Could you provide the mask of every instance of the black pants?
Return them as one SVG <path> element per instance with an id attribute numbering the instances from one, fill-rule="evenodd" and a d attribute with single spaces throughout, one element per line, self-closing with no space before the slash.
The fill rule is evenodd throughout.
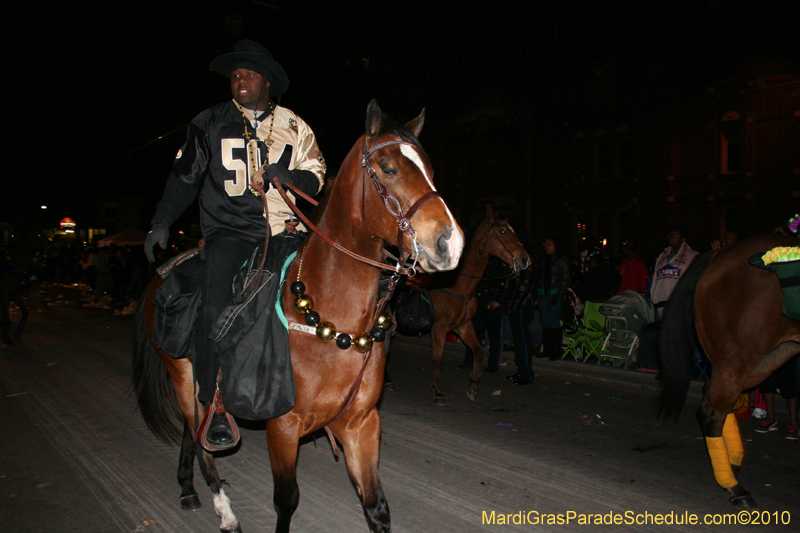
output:
<path id="1" fill-rule="evenodd" d="M 759 386 L 759 390 L 762 394 L 771 393 L 775 393 L 777 389 L 780 389 L 780 393 L 783 398 L 787 400 L 793 399 L 798 397 L 798 385 L 796 373 L 796 367 L 800 356 L 794 356 L 780 367 L 768 378 Z"/>
<path id="2" fill-rule="evenodd" d="M 487 362 L 487 368 L 497 370 L 499 365 L 499 359 L 501 348 L 502 314 L 500 306 L 494 309 L 488 309 L 487 306 L 492 300 L 483 303 L 479 298 L 477 311 L 472 320 L 473 327 L 476 335 L 479 342 L 483 343 L 484 337 L 488 335 L 489 343 L 489 354 Z M 468 347 L 465 352 L 463 366 L 471 366 L 474 361 L 474 354 Z"/>
<path id="3" fill-rule="evenodd" d="M 215 342 L 208 338 L 212 328 L 225 308 L 233 302 L 232 282 L 235 275 L 259 244 L 238 238 L 225 236 L 226 237 L 209 238 L 204 245 L 204 255 L 201 291 L 201 303 L 196 340 L 196 354 L 193 360 L 195 376 L 198 383 L 198 399 L 206 403 L 212 400 L 215 390 L 215 384 L 220 365 L 215 353 Z"/>
<path id="4" fill-rule="evenodd" d="M 637 363 L 640 368 L 659 370 L 659 360 L 660 362 L 659 349 L 660 323 L 661 322 L 657 321 L 642 328 L 639 334 L 640 343 L 637 358 Z"/>
<path id="5" fill-rule="evenodd" d="M 509 320 L 514 341 L 515 359 L 515 363 L 519 377 L 523 379 L 532 379 L 535 377 L 531 365 L 532 356 L 536 350 L 538 353 L 538 346 L 534 345 L 530 332 L 530 326 L 534 318 L 535 310 L 532 305 L 524 305 L 517 311 L 509 314 Z"/>

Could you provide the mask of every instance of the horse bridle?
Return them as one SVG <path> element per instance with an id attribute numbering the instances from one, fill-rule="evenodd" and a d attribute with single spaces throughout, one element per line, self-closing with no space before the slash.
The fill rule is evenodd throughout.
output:
<path id="1" fill-rule="evenodd" d="M 413 277 L 416 273 L 416 262 L 419 256 L 419 251 L 416 245 L 416 232 L 411 223 L 412 218 L 423 204 L 433 198 L 441 196 L 437 191 L 433 190 L 426 193 L 416 200 L 404 214 L 400 203 L 378 176 L 370 164 L 369 159 L 374 153 L 383 148 L 395 145 L 403 145 L 416 146 L 412 143 L 401 139 L 380 143 L 368 149 L 365 136 L 362 146 L 361 164 L 364 169 L 364 178 L 362 182 L 362 219 L 367 226 L 364 214 L 364 206 L 366 194 L 366 176 L 370 177 L 389 214 L 398 222 L 398 242 L 397 246 L 400 251 L 400 257 L 397 261 L 397 265 L 393 266 L 367 258 L 349 250 L 334 241 L 326 235 L 306 217 L 288 196 L 283 186 L 274 178 L 273 184 L 286 203 L 305 225 L 329 244 L 338 250 L 366 264 L 385 270 L 394 272 L 396 276 L 404 275 Z M 415 249 L 414 264 L 410 267 L 403 266 L 410 255 L 410 251 L 405 253 L 402 239 L 403 232 L 413 240 Z M 318 202 L 289 183 L 289 188 L 296 194 L 313 204 L 318 206 Z M 263 183 L 257 183 L 252 186 L 257 190 L 263 189 Z M 370 231 L 375 238 L 374 232 Z"/>
<path id="2" fill-rule="evenodd" d="M 513 271 L 509 278 L 519 274 L 517 268 L 517 264 L 516 257 L 497 234 L 495 228 L 495 223 L 493 222 L 490 228 L 483 246 L 483 250 L 486 251 L 486 245 L 489 239 L 493 235 L 499 241 L 501 245 L 505 250 L 511 258 L 511 265 Z"/>
<path id="3" fill-rule="evenodd" d="M 380 143 L 368 149 L 366 135 L 362 144 L 361 164 L 365 171 L 362 187 L 362 220 L 367 224 L 364 214 L 364 206 L 366 195 L 366 175 L 370 177 L 389 214 L 397 221 L 398 227 L 398 247 L 402 261 L 398 261 L 398 268 L 407 258 L 404 252 L 402 236 L 403 232 L 412 240 L 414 247 L 414 265 L 410 268 L 413 272 L 419 257 L 419 251 L 416 241 L 417 233 L 411 223 L 411 219 L 422 205 L 432 198 L 442 197 L 437 191 L 432 190 L 424 194 L 413 203 L 406 213 L 403 213 L 399 200 L 391 193 L 386 185 L 379 178 L 369 162 L 369 158 L 379 150 L 389 146 L 398 145 L 406 145 L 416 147 L 413 143 L 402 140 L 393 140 Z"/>

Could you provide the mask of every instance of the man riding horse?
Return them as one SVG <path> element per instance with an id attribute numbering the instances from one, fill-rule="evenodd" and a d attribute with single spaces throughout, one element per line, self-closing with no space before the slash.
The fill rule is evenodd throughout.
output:
<path id="1" fill-rule="evenodd" d="M 273 263 L 275 254 L 289 255 L 303 239 L 293 238 L 296 232 L 306 233 L 307 229 L 295 221 L 291 210 L 270 182 L 276 178 L 281 185 L 291 185 L 311 196 L 319 192 L 324 182 L 326 166 L 313 131 L 298 115 L 274 102 L 270 97 L 280 97 L 288 88 L 288 76 L 266 48 L 250 40 L 242 40 L 236 44 L 232 53 L 219 56 L 212 61 L 210 69 L 229 78 L 233 99 L 207 109 L 194 118 L 188 127 L 187 139 L 177 155 L 145 244 L 145 252 L 152 263 L 155 259 L 153 251 L 156 243 L 166 249 L 171 225 L 199 195 L 200 219 L 204 240 L 200 309 L 193 361 L 199 400 L 208 403 L 214 399 L 220 364 L 215 352 L 215 342 L 209 338 L 211 330 L 225 308 L 232 303 L 231 280 L 260 243 L 264 244 L 268 225 L 270 234 L 267 261 Z M 235 444 L 233 428 L 224 414 L 218 413 L 199 427 L 207 426 L 206 441 L 211 449 L 226 449 Z M 265 185 L 262 190 L 255 190 L 252 185 L 263 175 Z M 269 218 L 265 224 L 265 210 Z"/>

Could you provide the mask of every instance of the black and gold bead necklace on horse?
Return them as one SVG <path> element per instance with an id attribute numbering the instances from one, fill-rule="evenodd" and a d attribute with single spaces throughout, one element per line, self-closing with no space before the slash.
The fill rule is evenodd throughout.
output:
<path id="1" fill-rule="evenodd" d="M 338 332 L 335 326 L 331 322 L 322 321 L 320 315 L 313 310 L 313 299 L 305 294 L 305 284 L 299 279 L 302 271 L 302 256 L 299 263 L 298 279 L 290 285 L 290 291 L 295 297 L 293 305 L 296 312 L 305 316 L 304 321 L 310 328 L 314 328 L 314 333 L 321 342 L 329 342 L 335 339 L 337 347 L 343 350 L 353 347 L 357 352 L 366 353 L 372 349 L 374 342 L 383 342 L 387 331 L 392 324 L 391 317 L 388 313 L 380 314 L 371 330 L 353 335 L 346 333 Z"/>

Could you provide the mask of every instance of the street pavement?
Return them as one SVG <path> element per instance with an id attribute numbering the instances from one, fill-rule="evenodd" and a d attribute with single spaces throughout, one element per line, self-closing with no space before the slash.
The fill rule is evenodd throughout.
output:
<path id="1" fill-rule="evenodd" d="M 381 477 L 392 515 L 394 532 L 549 531 L 746 531 L 756 526 L 622 524 L 616 525 L 498 525 L 499 517 L 573 513 L 589 515 L 698 514 L 733 513 L 725 493 L 715 484 L 700 430 L 693 416 L 703 384 L 693 381 L 686 409 L 677 423 L 663 423 L 652 416 L 652 398 L 658 385 L 653 375 L 571 362 L 535 360 L 536 382 L 524 387 L 515 386 L 503 377 L 514 372 L 511 353 L 502 354 L 508 364 L 495 374 L 484 374 L 477 401 L 467 400 L 468 373 L 456 368 L 464 348 L 454 344 L 447 345 L 441 385 L 449 405 L 436 407 L 430 394 L 430 345 L 426 339 L 395 337 L 388 368 L 395 389 L 385 391 L 380 406 L 382 421 Z M 0 348 L 0 521 L 8 532 L 213 532 L 219 528 L 209 492 L 200 481 L 196 482 L 204 508 L 192 513 L 180 510 L 176 478 L 178 447 L 158 442 L 144 426 L 128 387 L 132 317 L 109 309 L 78 307 L 52 303 L 40 312 L 33 312 L 25 335 L 16 345 Z M 300 505 L 293 521 L 293 531 L 346 532 L 367 530 L 357 495 L 348 478 L 343 458 L 336 462 L 324 433 L 302 442 L 299 460 Z M 785 440 L 785 409 L 780 431 L 762 435 L 755 433 L 756 420 L 740 420 L 748 454 L 740 479 L 773 522 L 756 528 L 760 531 L 796 531 L 800 520 L 797 441 Z M 271 502 L 272 485 L 262 422 L 243 426 L 241 446 L 216 461 L 244 532 L 273 531 L 275 518 Z M 775 526 L 773 516 L 792 519 L 790 524 Z"/>

